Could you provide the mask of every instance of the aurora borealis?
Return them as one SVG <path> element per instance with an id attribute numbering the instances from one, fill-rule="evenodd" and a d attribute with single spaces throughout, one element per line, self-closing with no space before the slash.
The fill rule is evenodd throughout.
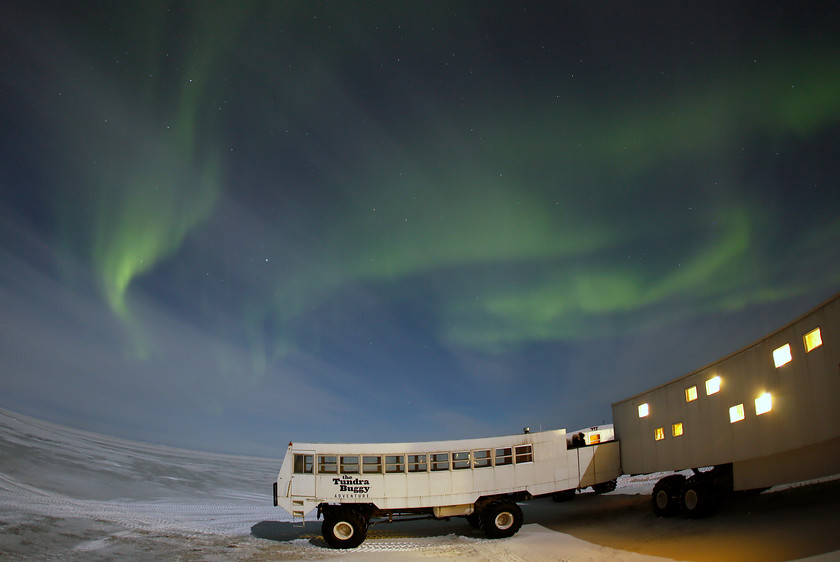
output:
<path id="1" fill-rule="evenodd" d="M 840 289 L 840 72 L 839 10 L 816 3 L 765 3 L 455 2 L 159 2 L 6 2 L 1 9 L 3 142 L 0 164 L 2 363 L 0 406 L 99 431 L 182 446 L 271 455 L 289 440 L 331 441 L 439 439 L 514 433 L 523 426 L 575 428 L 609 421 L 609 404 L 699 367 L 779 327 Z"/>

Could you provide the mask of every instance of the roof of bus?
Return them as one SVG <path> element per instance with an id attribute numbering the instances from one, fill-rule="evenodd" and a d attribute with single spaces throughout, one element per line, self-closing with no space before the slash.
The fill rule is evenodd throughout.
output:
<path id="1" fill-rule="evenodd" d="M 557 429 L 545 431 L 525 433 L 503 436 L 454 440 L 394 443 L 289 443 L 289 450 L 340 453 L 358 452 L 363 453 L 368 451 L 381 453 L 398 452 L 427 452 L 468 450 L 508 445 L 514 445 L 565 439 L 566 429 Z"/>

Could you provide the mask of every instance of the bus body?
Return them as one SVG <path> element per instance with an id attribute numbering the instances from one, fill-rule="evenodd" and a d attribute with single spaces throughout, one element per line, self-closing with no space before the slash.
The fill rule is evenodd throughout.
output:
<path id="1" fill-rule="evenodd" d="M 484 507 L 504 503 L 514 521 L 521 516 L 515 501 L 588 487 L 612 485 L 621 472 L 618 443 L 614 441 L 573 447 L 564 429 L 499 437 L 444 441 L 407 443 L 338 444 L 290 443 L 274 488 L 275 505 L 282 507 L 296 519 L 303 519 L 316 509 L 318 515 L 338 514 L 351 521 L 344 523 L 352 527 L 354 517 L 361 521 L 355 535 L 365 532 L 371 518 L 388 518 L 423 515 L 436 518 L 467 516 L 490 536 L 499 534 L 495 524 L 482 524 L 481 516 Z M 338 537 L 325 537 L 335 547 L 355 546 L 355 539 L 345 543 Z M 596 434 L 611 434 L 610 428 Z"/>

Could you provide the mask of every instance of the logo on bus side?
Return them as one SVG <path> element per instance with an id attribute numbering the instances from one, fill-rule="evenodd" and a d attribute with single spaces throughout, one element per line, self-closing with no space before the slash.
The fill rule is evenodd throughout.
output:
<path id="1" fill-rule="evenodd" d="M 369 480 L 357 478 L 347 475 L 341 475 L 340 477 L 331 479 L 335 485 L 339 487 L 338 492 L 345 492 L 355 494 L 367 494 L 371 488 Z"/>

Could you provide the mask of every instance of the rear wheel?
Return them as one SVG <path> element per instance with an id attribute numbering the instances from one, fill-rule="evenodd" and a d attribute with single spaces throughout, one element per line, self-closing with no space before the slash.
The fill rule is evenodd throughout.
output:
<path id="1" fill-rule="evenodd" d="M 347 508 L 340 508 L 328 511 L 324 515 L 324 520 L 322 524 L 322 534 L 324 539 L 332 548 L 343 549 L 355 548 L 361 544 L 366 537 L 367 529 L 367 518 L 354 510 Z"/>
<path id="2" fill-rule="evenodd" d="M 687 517 L 696 518 L 701 518 L 710 514 L 717 508 L 719 501 L 719 497 L 714 485 L 701 475 L 696 475 L 687 479 L 683 487 L 681 495 L 681 503 L 683 512 Z"/>
<path id="3" fill-rule="evenodd" d="M 658 516 L 665 517 L 671 517 L 676 515 L 680 512 L 681 500 L 681 494 L 686 478 L 680 474 L 675 474 L 666 477 L 659 480 L 654 487 L 652 495 L 652 505 L 654 513 Z"/>
<path id="4" fill-rule="evenodd" d="M 523 515 L 521 510 L 517 504 L 510 500 L 505 499 L 494 501 L 485 507 L 480 514 L 481 527 L 485 534 L 489 538 L 504 538 L 512 536 L 520 529 L 523 521 Z"/>

